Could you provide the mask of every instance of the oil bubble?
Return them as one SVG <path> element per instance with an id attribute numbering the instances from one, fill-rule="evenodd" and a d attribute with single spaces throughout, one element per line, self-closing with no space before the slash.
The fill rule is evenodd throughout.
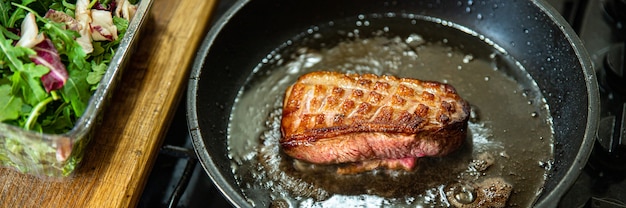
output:
<path id="1" fill-rule="evenodd" d="M 405 39 L 405 43 L 412 47 L 416 47 L 425 43 L 426 42 L 423 38 L 423 37 L 417 34 L 411 34 Z"/>
<path id="2" fill-rule="evenodd" d="M 463 63 L 467 63 L 466 64 L 473 60 L 474 59 L 473 55 L 469 54 L 467 55 L 465 55 L 463 59 Z"/>

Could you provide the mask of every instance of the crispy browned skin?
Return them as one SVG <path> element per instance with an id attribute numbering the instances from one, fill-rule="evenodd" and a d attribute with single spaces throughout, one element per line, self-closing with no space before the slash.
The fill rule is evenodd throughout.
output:
<path id="1" fill-rule="evenodd" d="M 330 164 L 382 159 L 416 158 L 426 156 L 442 156 L 458 148 L 466 136 L 466 131 L 470 106 L 456 92 L 452 86 L 441 83 L 389 76 L 378 76 L 371 74 L 345 74 L 333 72 L 313 72 L 300 77 L 297 82 L 287 89 L 284 101 L 281 127 L 282 135 L 280 142 L 284 152 L 294 158 L 317 164 Z"/>

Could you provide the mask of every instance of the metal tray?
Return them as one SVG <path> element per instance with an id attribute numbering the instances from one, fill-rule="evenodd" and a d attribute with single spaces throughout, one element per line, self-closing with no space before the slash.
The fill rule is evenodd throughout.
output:
<path id="1" fill-rule="evenodd" d="M 116 86 L 119 82 L 122 73 L 138 41 L 139 35 L 148 17 L 149 10 L 152 4 L 152 0 L 141 0 L 133 18 L 129 23 L 126 33 L 121 41 L 119 46 L 96 90 L 90 99 L 85 112 L 70 131 L 62 134 L 48 134 L 25 130 L 16 126 L 0 123 L 0 166 L 13 168 L 23 173 L 43 177 L 63 178 L 71 175 L 80 163 L 83 157 L 85 148 L 93 136 L 93 132 L 101 122 L 103 112 L 110 103 L 110 99 Z"/>

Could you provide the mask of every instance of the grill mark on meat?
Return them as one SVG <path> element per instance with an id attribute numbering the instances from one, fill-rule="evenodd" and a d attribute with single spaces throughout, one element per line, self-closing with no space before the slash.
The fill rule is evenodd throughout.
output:
<path id="1" fill-rule="evenodd" d="M 344 74 L 332 72 L 314 72 L 301 76 L 296 83 L 288 88 L 285 96 L 281 126 L 282 137 L 280 142 L 285 153 L 297 159 L 313 163 L 324 164 L 341 163 L 380 159 L 393 159 L 428 156 L 441 156 L 457 149 L 465 138 L 469 111 L 469 105 L 457 95 L 453 87 L 446 84 L 387 76 Z"/>
<path id="2" fill-rule="evenodd" d="M 406 105 L 406 100 L 401 97 L 397 95 L 393 95 L 392 98 L 391 105 L 402 107 L 403 107 L 405 103 Z"/>
<path id="3" fill-rule="evenodd" d="M 353 99 L 360 99 L 363 95 L 364 94 L 362 90 L 358 89 L 353 89 L 352 91 L 352 95 Z"/>
<path id="4" fill-rule="evenodd" d="M 379 91 L 383 91 L 387 90 L 392 86 L 388 83 L 382 82 L 381 81 L 377 81 L 374 87 L 374 90 Z"/>
<path id="5" fill-rule="evenodd" d="M 409 97 L 413 96 L 415 93 L 415 91 L 409 87 L 406 86 L 402 84 L 401 83 L 398 87 L 397 91 L 394 93 L 400 96 Z"/>
<path id="6" fill-rule="evenodd" d="M 332 94 L 336 96 L 343 96 L 343 94 L 345 90 L 342 88 L 336 86 L 334 87 L 333 88 Z"/>
<path id="7" fill-rule="evenodd" d="M 378 104 L 384 99 L 384 95 L 381 94 L 374 91 L 371 91 L 369 94 L 368 102 L 374 105 Z"/>
<path id="8" fill-rule="evenodd" d="M 393 116 L 394 111 L 393 108 L 392 108 L 388 106 L 384 106 L 380 108 L 379 107 L 379 111 L 377 115 L 373 117 L 372 118 L 372 122 L 375 123 L 386 123 L 391 121 Z"/>
<path id="9" fill-rule="evenodd" d="M 426 117 L 428 115 L 429 107 L 425 105 L 420 103 L 420 104 L 417 105 L 417 110 L 414 112 L 417 112 L 417 115 L 421 117 Z"/>
<path id="10" fill-rule="evenodd" d="M 434 96 L 433 94 L 426 91 L 425 90 L 422 94 L 422 99 L 426 101 L 430 101 L 434 100 Z"/>
<path id="11" fill-rule="evenodd" d="M 347 100 L 342 103 L 341 110 L 340 112 L 344 114 L 347 114 L 349 118 L 350 117 L 353 115 L 352 110 L 354 109 L 355 103 L 355 102 L 351 100 Z"/>
<path id="12" fill-rule="evenodd" d="M 360 104 L 356 111 L 356 113 L 363 116 L 367 116 L 371 111 L 372 110 L 372 106 L 369 104 L 365 102 Z"/>

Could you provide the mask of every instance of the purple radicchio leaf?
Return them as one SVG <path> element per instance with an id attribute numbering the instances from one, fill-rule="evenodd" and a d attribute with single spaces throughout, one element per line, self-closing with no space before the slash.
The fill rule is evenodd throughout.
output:
<path id="1" fill-rule="evenodd" d="M 68 78 L 68 74 L 65 67 L 61 61 L 60 57 L 58 53 L 51 40 L 46 37 L 44 41 L 36 45 L 34 49 L 37 54 L 36 56 L 31 56 L 30 59 L 36 64 L 45 66 L 51 70 L 48 73 L 41 77 L 42 82 L 46 91 L 48 92 L 62 88 L 66 82 Z"/>
<path id="2" fill-rule="evenodd" d="M 75 31 L 80 31 L 80 23 L 75 19 L 69 15 L 63 12 L 58 11 L 50 9 L 46 13 L 44 17 L 45 18 L 52 20 L 54 22 L 61 23 L 65 23 L 65 27 L 62 29 L 67 29 Z"/>
<path id="3" fill-rule="evenodd" d="M 112 15 L 109 11 L 97 10 L 93 9 L 95 10 L 91 10 L 92 19 L 91 28 L 91 32 L 93 40 L 100 41 L 106 40 L 111 41 L 116 40 L 118 37 L 117 33 L 117 29 L 113 22 Z"/>
<path id="4" fill-rule="evenodd" d="M 96 2 L 92 8 L 92 9 L 103 10 L 110 11 L 114 11 L 114 9 L 116 6 L 116 2 L 114 1 L 112 1 L 105 5 L 101 3 L 99 2 L 100 1 Z"/>

